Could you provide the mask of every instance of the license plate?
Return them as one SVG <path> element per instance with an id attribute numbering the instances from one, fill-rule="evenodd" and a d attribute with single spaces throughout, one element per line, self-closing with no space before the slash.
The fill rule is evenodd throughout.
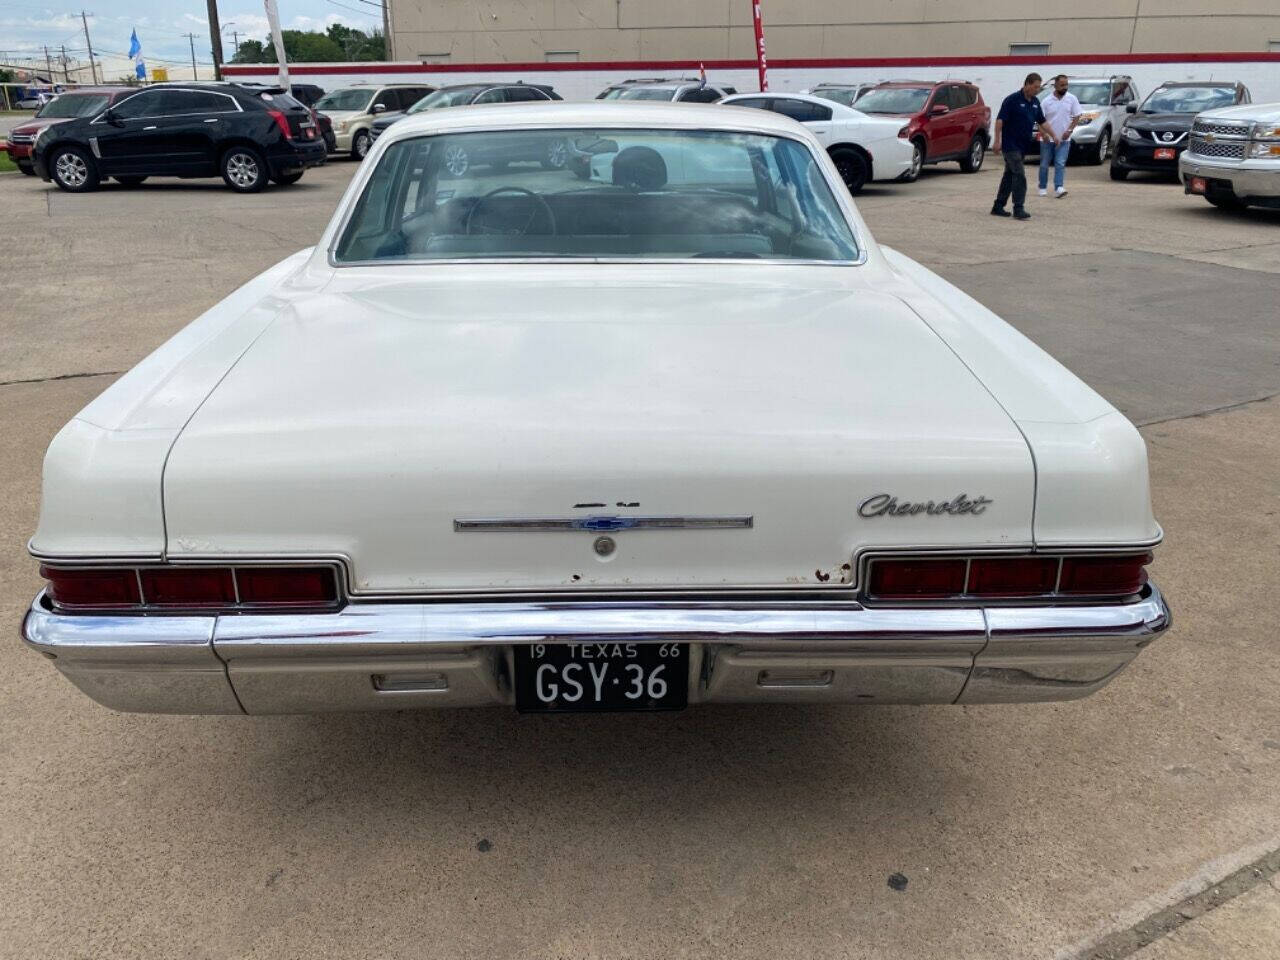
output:
<path id="1" fill-rule="evenodd" d="M 1173 148 L 1161 147 L 1154 150 L 1154 158 L 1157 160 L 1167 160 L 1174 159 L 1176 155 L 1176 150 Z"/>
<path id="2" fill-rule="evenodd" d="M 1187 192 L 1197 194 L 1203 194 L 1207 191 L 1207 186 L 1205 178 L 1199 177 L 1191 177 L 1187 182 Z"/>
<path id="3" fill-rule="evenodd" d="M 623 643 L 601 641 L 581 643 L 520 644 L 515 647 L 515 686 L 517 710 L 529 712 L 646 711 L 682 709 L 686 706 L 689 656 L 687 643 Z"/>

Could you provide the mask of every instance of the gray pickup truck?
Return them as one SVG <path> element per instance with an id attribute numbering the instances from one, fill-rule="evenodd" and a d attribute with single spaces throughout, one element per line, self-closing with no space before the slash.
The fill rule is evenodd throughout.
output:
<path id="1" fill-rule="evenodd" d="M 1201 195 L 1218 208 L 1236 210 L 1251 206 L 1280 208 L 1280 103 L 1246 104 L 1202 112 L 1195 117 L 1188 147 L 1179 158 L 1179 175 L 1186 193 Z"/>

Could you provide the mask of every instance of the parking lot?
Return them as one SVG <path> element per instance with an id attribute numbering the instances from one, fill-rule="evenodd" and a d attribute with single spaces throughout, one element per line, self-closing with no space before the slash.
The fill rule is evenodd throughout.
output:
<path id="1" fill-rule="evenodd" d="M 0 614 L 11 641 L 0 647 L 0 854 L 0 955 L 16 957 L 941 957 L 1251 957 L 1271 955 L 1280 939 L 1280 660 L 1275 653 L 1280 553 L 1280 337 L 1276 333 L 1280 211 L 1223 212 L 1159 179 L 1109 182 L 1105 167 L 1069 167 L 1067 198 L 1029 197 L 1027 224 L 988 216 L 999 172 L 994 164 L 969 177 L 948 163 L 911 184 L 873 184 L 858 201 L 876 237 L 939 272 L 1034 338 L 1141 426 L 1149 447 L 1156 515 L 1166 531 L 1153 571 L 1174 609 L 1175 627 L 1100 694 L 1079 702 L 1027 706 L 698 708 L 678 714 L 523 718 L 505 710 L 264 718 L 116 715 L 90 701 L 13 638 L 41 578 L 24 548 L 37 518 L 41 460 L 49 439 L 82 405 L 197 314 L 319 234 L 356 166 L 339 160 L 259 195 L 234 195 L 219 182 L 162 180 L 75 196 L 20 174 L 0 175 L 0 204 L 12 229 L 0 331 Z M 1145 947 L 1153 927 L 1179 928 Z"/>

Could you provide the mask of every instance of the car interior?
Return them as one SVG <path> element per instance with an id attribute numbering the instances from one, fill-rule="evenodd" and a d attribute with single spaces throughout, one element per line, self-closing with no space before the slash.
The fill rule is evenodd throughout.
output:
<path id="1" fill-rule="evenodd" d="M 624 146 L 595 132 L 587 136 L 614 152 L 608 182 L 579 183 L 559 171 L 530 173 L 517 182 L 515 166 L 451 177 L 440 161 L 450 143 L 487 135 L 482 133 L 423 137 L 401 141 L 383 154 L 336 249 L 337 262 L 504 257 L 797 259 L 847 262 L 857 256 L 855 240 L 808 148 L 793 140 L 766 136 L 724 135 L 721 144 L 705 132 L 646 131 L 626 133 Z M 546 131 L 528 131 L 528 135 L 546 138 Z"/>

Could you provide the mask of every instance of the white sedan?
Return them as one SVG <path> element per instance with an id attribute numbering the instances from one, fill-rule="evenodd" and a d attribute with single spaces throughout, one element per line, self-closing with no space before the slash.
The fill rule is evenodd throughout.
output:
<path id="1" fill-rule="evenodd" d="M 823 145 L 801 127 L 768 111 L 601 102 L 461 108 L 405 119 L 380 136 L 318 241 L 250 281 L 125 374 L 59 431 L 46 454 L 41 518 L 29 545 L 47 583 L 24 617 L 23 638 L 91 698 L 120 711 L 253 714 L 505 704 L 527 712 L 676 709 L 702 702 L 963 703 L 1073 699 L 1100 689 L 1169 625 L 1169 610 L 1145 571 L 1162 533 L 1151 513 L 1144 442 L 1127 419 L 1044 352 L 955 287 L 870 236 Z M 576 143 L 618 142 L 608 184 L 538 167 L 475 168 L 450 176 L 444 159 L 457 144 L 480 149 L 550 132 Z M 701 154 L 729 162 L 715 185 L 685 178 Z"/>
<path id="2" fill-rule="evenodd" d="M 851 193 L 857 194 L 867 182 L 888 180 L 913 181 L 919 176 L 922 159 L 907 136 L 908 128 L 901 118 L 883 118 L 870 116 L 844 104 L 818 96 L 805 94 L 758 93 L 729 96 L 717 101 L 721 105 L 764 109 L 787 116 L 803 124 L 827 150 Z"/>

